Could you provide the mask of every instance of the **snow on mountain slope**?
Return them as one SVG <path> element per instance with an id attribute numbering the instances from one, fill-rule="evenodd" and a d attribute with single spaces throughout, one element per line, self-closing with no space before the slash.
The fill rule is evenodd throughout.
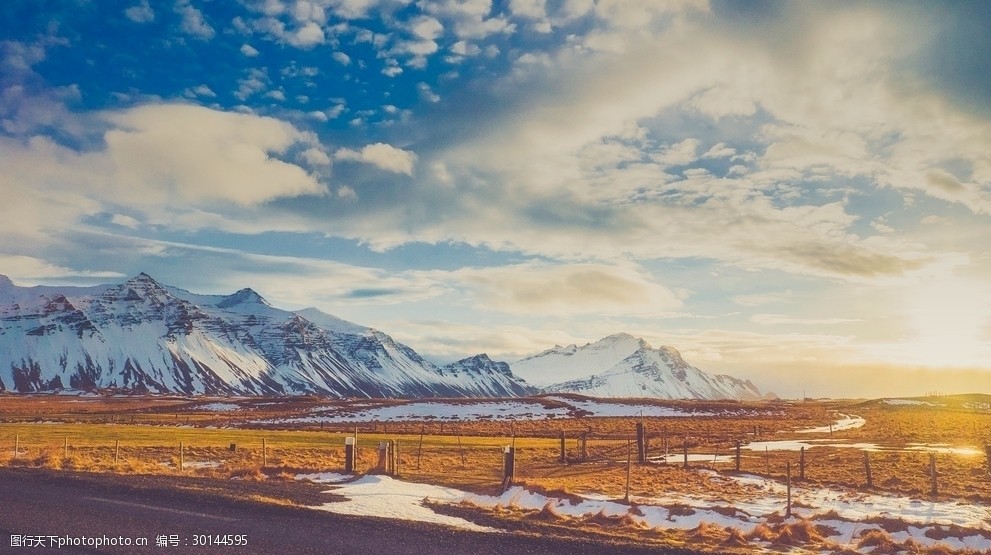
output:
<path id="1" fill-rule="evenodd" d="M 625 333 L 618 333 L 589 344 L 579 347 L 573 344 L 565 347 L 557 346 L 511 364 L 512 372 L 535 386 L 542 387 L 565 381 L 584 378 L 592 374 L 600 373 L 605 369 L 613 367 L 638 350 L 647 346 L 646 342 Z"/>
<path id="2" fill-rule="evenodd" d="M 243 289 L 231 295 L 200 295 L 160 284 L 144 273 L 122 284 L 85 288 L 19 288 L 5 278 L 0 279 L 0 389 L 20 392 L 65 389 L 119 388 L 124 390 L 197 394 L 274 394 L 317 393 L 350 397 L 515 396 L 523 387 L 509 374 L 445 372 L 387 335 L 311 309 L 295 313 L 274 308 L 252 289 Z"/>
<path id="3" fill-rule="evenodd" d="M 513 372 L 529 382 L 542 386 L 545 392 L 568 392 L 597 397 L 635 397 L 673 399 L 730 399 L 753 400 L 761 398 L 761 394 L 752 383 L 724 375 L 708 374 L 685 362 L 678 351 L 670 347 L 653 348 L 643 340 L 626 334 L 617 334 L 584 346 L 556 347 L 512 364 Z"/>
<path id="4" fill-rule="evenodd" d="M 486 376 L 488 381 L 498 383 L 501 387 L 512 391 L 517 395 L 523 396 L 537 393 L 537 388 L 530 387 L 512 373 L 508 363 L 494 361 L 486 354 L 480 354 L 454 362 L 443 367 L 444 373 L 457 377 L 463 375 L 467 377 L 480 376 Z"/>

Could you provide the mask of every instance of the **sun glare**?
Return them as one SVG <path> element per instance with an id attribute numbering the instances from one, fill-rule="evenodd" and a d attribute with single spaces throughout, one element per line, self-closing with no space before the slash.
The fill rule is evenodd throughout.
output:
<path id="1" fill-rule="evenodd" d="M 974 282 L 958 279 L 927 282 L 913 291 L 906 301 L 907 322 L 914 331 L 915 336 L 907 341 L 905 354 L 911 363 L 932 366 L 975 367 L 991 365 L 991 343 L 985 335 L 989 321 L 989 303 L 991 295 L 987 287 Z"/>

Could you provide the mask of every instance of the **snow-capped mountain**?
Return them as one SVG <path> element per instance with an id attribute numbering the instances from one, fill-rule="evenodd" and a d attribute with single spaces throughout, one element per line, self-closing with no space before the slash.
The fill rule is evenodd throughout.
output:
<path id="1" fill-rule="evenodd" d="M 513 396 L 527 391 L 526 386 L 501 368 L 477 368 L 473 371 L 438 368 L 411 349 L 379 331 L 348 322 L 311 308 L 294 313 L 274 308 L 250 288 L 228 295 L 199 295 L 161 284 L 143 273 L 122 284 L 83 288 L 63 287 L 18 287 L 0 275 L 0 390 L 24 392 L 64 389 L 118 388 L 122 390 L 195 394 L 285 394 L 318 393 L 344 397 Z"/>
<path id="2" fill-rule="evenodd" d="M 500 383 L 501 388 L 512 391 L 516 394 L 522 396 L 538 393 L 538 389 L 528 386 L 513 374 L 508 363 L 504 362 L 493 361 L 488 355 L 483 353 L 454 362 L 443 367 L 445 373 L 457 377 L 462 375 L 473 376 L 488 376 L 491 381 Z"/>
<path id="3" fill-rule="evenodd" d="M 637 397 L 671 399 L 724 399 L 757 400 L 762 395 L 752 383 L 725 375 L 708 374 L 687 363 L 678 351 L 670 347 L 653 348 L 642 339 L 620 333 L 583 346 L 556 347 L 511 364 L 512 372 L 547 392 L 568 392 L 597 397 Z"/>

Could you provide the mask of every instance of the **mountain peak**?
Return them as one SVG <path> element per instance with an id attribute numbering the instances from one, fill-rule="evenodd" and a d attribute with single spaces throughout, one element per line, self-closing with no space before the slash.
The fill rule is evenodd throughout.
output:
<path id="1" fill-rule="evenodd" d="M 144 289 L 155 288 L 163 288 L 162 285 L 148 274 L 144 272 L 140 272 L 140 273 L 126 281 L 123 285 L 123 287 Z"/>
<path id="2" fill-rule="evenodd" d="M 15 287 L 13 283 L 7 275 L 0 274 L 0 289 L 7 289 Z"/>
<path id="3" fill-rule="evenodd" d="M 217 305 L 220 309 L 238 305 L 249 304 L 258 304 L 266 306 L 270 306 L 268 302 L 255 291 L 250 288 L 244 288 L 234 293 L 223 298 Z"/>

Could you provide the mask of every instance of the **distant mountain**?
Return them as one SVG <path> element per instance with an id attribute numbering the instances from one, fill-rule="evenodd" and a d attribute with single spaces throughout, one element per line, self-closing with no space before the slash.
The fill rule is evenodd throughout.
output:
<path id="1" fill-rule="evenodd" d="M 0 390 L 23 392 L 62 390 L 114 389 L 138 392 L 199 394 L 324 394 L 342 397 L 514 396 L 528 391 L 527 386 L 502 367 L 440 368 L 380 331 L 348 322 L 312 308 L 293 313 L 275 308 L 250 288 L 228 295 L 199 295 L 161 284 L 143 273 L 121 284 L 83 288 L 63 287 L 19 287 L 0 275 Z"/>
<path id="2" fill-rule="evenodd" d="M 443 367 L 444 373 L 458 377 L 462 375 L 473 376 L 488 376 L 489 381 L 501 381 L 502 389 L 511 390 L 516 394 L 522 396 L 538 393 L 538 389 L 529 386 L 513 374 L 508 363 L 494 361 L 486 354 L 480 354 L 457 361 Z"/>
<path id="3" fill-rule="evenodd" d="M 564 347 L 558 346 L 511 364 L 512 372 L 546 392 L 565 392 L 597 397 L 636 397 L 670 399 L 721 399 L 760 400 L 762 395 L 753 384 L 730 376 L 709 374 L 687 363 L 678 351 L 670 347 L 653 348 L 642 339 L 621 332 L 581 347 L 574 345 Z"/>

